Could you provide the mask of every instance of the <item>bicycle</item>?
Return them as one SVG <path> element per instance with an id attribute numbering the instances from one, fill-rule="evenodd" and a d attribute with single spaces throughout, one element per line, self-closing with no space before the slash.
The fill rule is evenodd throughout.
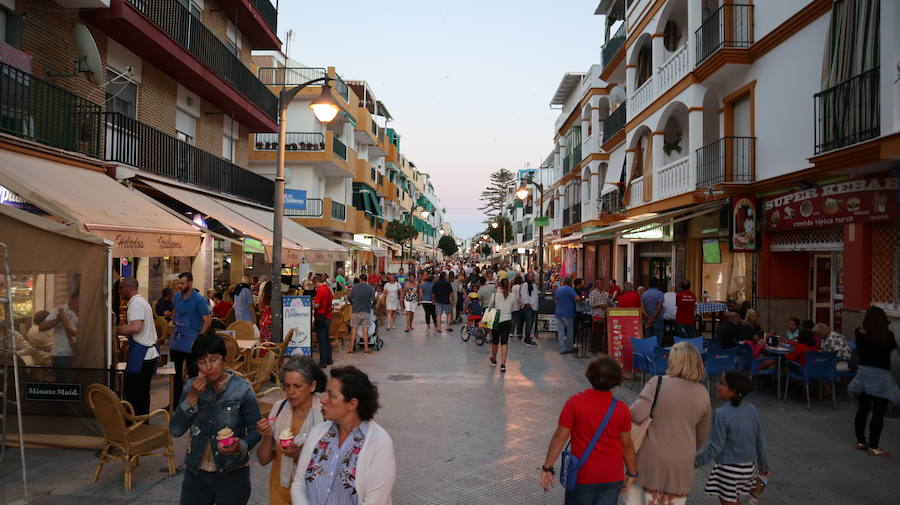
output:
<path id="1" fill-rule="evenodd" d="M 477 322 L 473 321 L 473 325 L 469 327 L 465 325 L 460 328 L 460 337 L 463 342 L 468 342 L 470 338 L 474 338 L 474 342 L 479 346 L 483 345 L 486 337 L 486 333 L 484 329 L 478 326 Z"/>

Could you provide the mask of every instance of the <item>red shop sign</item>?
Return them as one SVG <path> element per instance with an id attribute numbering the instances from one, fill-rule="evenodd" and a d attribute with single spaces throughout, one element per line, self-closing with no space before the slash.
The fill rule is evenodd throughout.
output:
<path id="1" fill-rule="evenodd" d="M 766 226 L 769 231 L 823 227 L 839 224 L 857 223 L 890 220 L 900 218 L 900 205 L 898 205 L 898 184 L 897 177 L 888 175 L 856 179 L 811 188 L 770 198 L 764 201 L 764 210 L 766 218 Z"/>

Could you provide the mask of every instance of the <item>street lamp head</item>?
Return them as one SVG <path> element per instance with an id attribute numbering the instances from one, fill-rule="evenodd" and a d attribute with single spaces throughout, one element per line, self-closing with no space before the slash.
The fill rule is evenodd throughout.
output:
<path id="1" fill-rule="evenodd" d="M 491 223 L 491 227 L 494 229 L 497 229 L 499 225 L 500 224 L 496 221 L 495 221 Z"/>
<path id="2" fill-rule="evenodd" d="M 439 233 L 440 235 L 444 235 L 445 231 L 443 229 L 439 229 Z"/>
<path id="3" fill-rule="evenodd" d="M 420 214 L 422 217 L 427 219 L 429 217 L 430 213 L 428 210 L 422 210 Z"/>
<path id="4" fill-rule="evenodd" d="M 525 183 L 523 182 L 519 188 L 517 189 L 516 194 L 517 198 L 521 200 L 525 200 L 529 195 L 529 191 Z"/>
<path id="5" fill-rule="evenodd" d="M 340 109 L 339 105 L 331 93 L 331 87 L 327 81 L 322 87 L 322 93 L 310 105 L 310 107 L 319 121 L 325 123 L 331 122 L 336 116 Z"/>

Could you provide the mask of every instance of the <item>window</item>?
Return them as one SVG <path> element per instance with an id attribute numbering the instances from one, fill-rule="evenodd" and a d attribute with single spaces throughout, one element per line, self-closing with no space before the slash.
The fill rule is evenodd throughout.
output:
<path id="1" fill-rule="evenodd" d="M 176 137 L 180 140 L 192 145 L 195 143 L 196 127 L 196 119 L 188 113 L 180 109 L 176 109 Z"/>
<path id="2" fill-rule="evenodd" d="M 223 134 L 222 157 L 227 160 L 234 162 L 239 143 L 239 135 L 240 131 L 239 124 L 230 117 L 224 115 Z"/>
<path id="3" fill-rule="evenodd" d="M 19 49 L 21 48 L 23 23 L 24 19 L 24 14 L 20 12 L 16 12 L 1 5 L 0 6 L 0 42 L 4 42 L 10 46 Z"/>
<path id="4" fill-rule="evenodd" d="M 236 56 L 239 55 L 240 49 L 240 37 L 238 32 L 234 24 L 227 20 L 226 31 L 226 45 L 229 51 Z"/>
<path id="5" fill-rule="evenodd" d="M 136 119 L 137 97 L 137 84 L 121 75 L 123 73 L 110 67 L 107 72 L 112 75 L 120 75 L 107 84 L 106 89 L 106 106 L 108 112 L 119 113 L 132 119 Z"/>

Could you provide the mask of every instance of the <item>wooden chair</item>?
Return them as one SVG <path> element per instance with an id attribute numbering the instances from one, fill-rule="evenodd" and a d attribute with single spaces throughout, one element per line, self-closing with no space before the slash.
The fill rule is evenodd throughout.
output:
<path id="1" fill-rule="evenodd" d="M 236 321 L 235 311 L 233 307 L 229 310 L 229 311 L 227 315 L 226 314 L 225 323 L 226 325 L 230 325 Z"/>
<path id="2" fill-rule="evenodd" d="M 239 346 L 236 340 L 232 337 L 230 335 L 219 332 L 218 334 L 224 341 L 226 349 L 226 367 L 232 370 L 239 372 L 243 371 L 246 367 L 247 364 L 246 357 L 243 351 Z"/>
<path id="3" fill-rule="evenodd" d="M 125 492 L 132 490 L 132 469 L 138 465 L 139 459 L 144 456 L 163 456 L 167 458 L 169 475 L 175 476 L 173 448 L 173 440 L 168 428 L 170 415 L 166 410 L 160 409 L 155 410 L 146 415 L 136 416 L 130 403 L 120 400 L 112 390 L 101 384 L 93 384 L 88 387 L 87 394 L 88 402 L 99 424 L 105 439 L 105 446 L 101 454 L 92 482 L 97 482 L 104 464 L 111 460 L 122 460 L 125 466 Z M 148 420 L 155 415 L 163 415 L 166 420 L 165 426 L 151 426 L 147 424 Z M 126 421 L 131 422 L 131 426 L 126 426 Z M 164 452 L 155 452 L 161 448 Z"/>
<path id="4" fill-rule="evenodd" d="M 333 342 L 342 353 L 344 350 L 343 341 L 349 338 L 350 331 L 349 324 L 352 312 L 352 308 L 348 302 L 339 310 L 333 313 L 333 318 L 330 328 L 329 335 Z"/>
<path id="5" fill-rule="evenodd" d="M 262 350 L 271 351 L 265 353 L 265 356 L 261 358 L 258 365 L 248 373 L 246 378 L 252 385 L 254 392 L 259 393 L 262 389 L 264 385 L 272 380 L 272 375 L 277 372 L 276 367 L 277 367 L 278 357 L 277 353 L 273 352 L 266 348 L 261 346 L 253 349 L 250 353 L 258 353 Z"/>
<path id="6" fill-rule="evenodd" d="M 234 321 L 228 325 L 227 330 L 231 330 L 235 331 L 236 338 L 239 340 L 256 340 L 252 323 L 247 321 Z"/>

